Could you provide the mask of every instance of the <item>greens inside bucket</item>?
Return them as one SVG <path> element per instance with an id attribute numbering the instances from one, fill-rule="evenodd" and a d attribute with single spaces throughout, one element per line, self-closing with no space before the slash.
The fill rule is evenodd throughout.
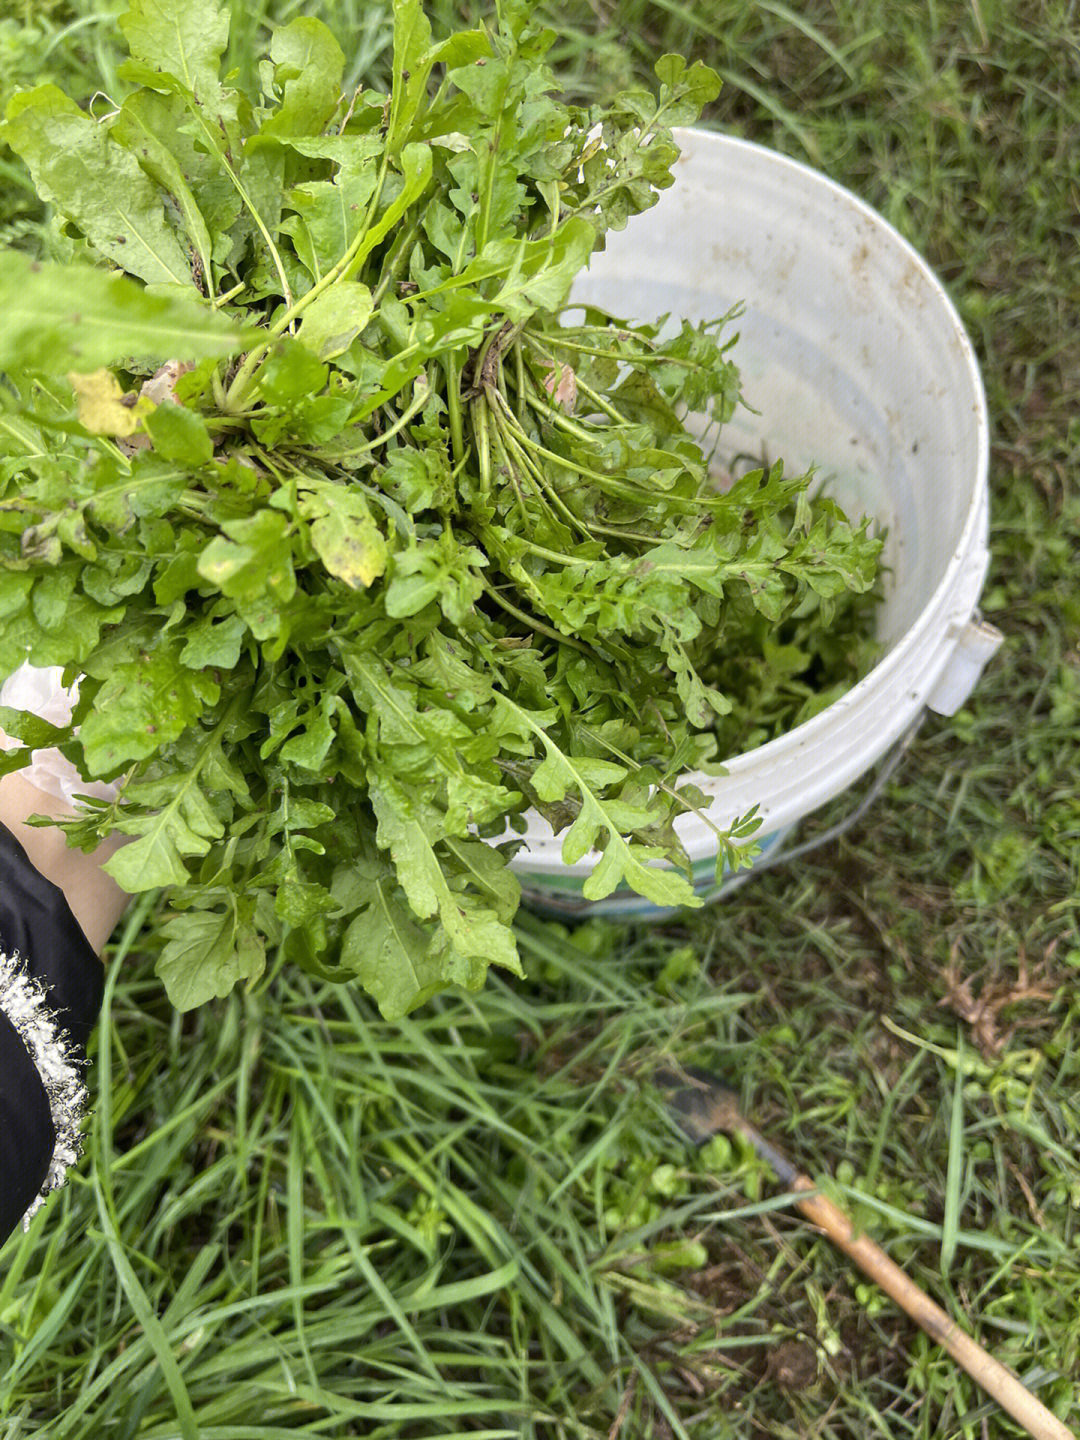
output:
<path id="1" fill-rule="evenodd" d="M 392 1017 L 448 985 L 478 988 L 490 963 L 521 972 L 512 926 L 520 889 L 508 864 L 530 808 L 560 831 L 567 862 L 598 852 L 586 898 L 628 885 L 660 906 L 696 903 L 673 820 L 705 799 L 684 777 L 792 727 L 851 683 L 867 658 L 879 540 L 777 462 L 721 484 L 710 471 L 711 446 L 740 399 L 730 322 L 631 324 L 593 308 L 566 310 L 571 284 L 593 253 L 672 183 L 673 126 L 692 123 L 720 87 L 712 71 L 669 54 L 656 62 L 657 93 L 633 89 L 588 110 L 564 102 L 544 57 L 551 40 L 521 3 L 502 4 L 497 20 L 435 40 L 418 0 L 396 0 L 392 91 L 343 91 L 344 51 L 324 24 L 302 17 L 274 31 L 251 89 L 223 71 L 230 8 L 221 0 L 136 0 L 120 22 L 131 53 L 118 72 L 126 89 L 83 110 L 50 84 L 14 96 L 0 137 L 24 162 L 52 217 L 41 252 L 0 251 L 0 680 L 26 661 L 83 677 L 71 727 L 0 709 L 0 726 L 27 746 L 58 745 L 86 777 L 122 778 L 120 793 L 64 827 L 86 849 L 114 831 L 132 837 L 106 866 L 127 891 L 166 890 L 159 972 L 177 1006 L 190 1007 L 261 976 L 270 957 L 361 984 Z M 751 817 L 717 836 L 718 866 L 744 862 Z M 686 430 L 690 412 L 708 421 L 704 440 Z M 6 770 L 26 763 L 27 748 L 0 756 Z"/>

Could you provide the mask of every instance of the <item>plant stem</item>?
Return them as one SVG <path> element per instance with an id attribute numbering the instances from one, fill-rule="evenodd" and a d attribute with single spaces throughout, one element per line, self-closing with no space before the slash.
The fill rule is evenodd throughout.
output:
<path id="1" fill-rule="evenodd" d="M 384 444 L 403 429 L 415 416 L 429 400 L 431 393 L 430 380 L 420 393 L 401 414 L 391 426 L 374 438 L 359 446 L 333 451 L 327 450 L 323 452 L 330 458 L 336 459 L 368 453 Z"/>
<path id="2" fill-rule="evenodd" d="M 443 359 L 443 366 L 447 381 L 446 392 L 448 420 L 451 436 L 451 448 L 455 465 L 460 465 L 465 458 L 466 450 L 464 438 L 461 393 L 461 363 L 456 352 L 450 352 Z"/>
<path id="3" fill-rule="evenodd" d="M 624 415 L 605 397 L 590 387 L 575 371 L 575 378 L 579 392 L 583 393 L 618 426 L 627 427 L 629 423 Z M 546 351 L 533 334 L 529 333 L 527 337 L 530 343 L 550 365 L 559 363 L 554 355 Z M 531 403 L 544 405 L 544 400 L 537 394 Z"/>
<path id="4" fill-rule="evenodd" d="M 382 277 L 372 294 L 373 308 L 377 308 L 390 285 L 399 277 L 409 254 L 419 235 L 422 220 L 417 219 L 404 231 L 384 265 Z"/>
<path id="5" fill-rule="evenodd" d="M 542 494 L 563 517 L 566 523 L 589 541 L 594 538 L 586 524 L 573 513 L 548 481 L 540 467 L 534 463 L 521 444 L 528 441 L 527 433 L 518 426 L 512 411 L 499 392 L 490 386 L 485 390 L 495 423 L 508 447 L 512 446 L 517 453 L 524 470 L 533 480 L 539 498 Z"/>
<path id="6" fill-rule="evenodd" d="M 551 627 L 520 609 L 501 595 L 495 587 L 485 583 L 485 592 L 502 608 L 530 629 L 544 635 L 562 645 L 568 645 L 591 657 L 592 652 L 587 645 Z"/>
<path id="7" fill-rule="evenodd" d="M 525 368 L 521 343 L 518 339 L 513 346 L 513 353 L 515 365 L 516 397 L 516 412 L 517 420 L 520 425 L 524 425 L 524 406 L 530 398 L 527 393 L 530 381 Z"/>
<path id="8" fill-rule="evenodd" d="M 491 480 L 491 471 L 489 442 L 487 424 L 487 408 L 481 400 L 472 401 L 470 407 L 477 450 L 481 494 L 486 498 L 490 494 Z"/>
<path id="9" fill-rule="evenodd" d="M 515 499 L 522 521 L 527 529 L 529 525 L 529 518 L 522 493 L 516 469 L 506 447 L 500 429 L 496 425 L 492 438 L 499 450 L 503 462 L 503 466 L 509 478 L 515 494 Z"/>
<path id="10" fill-rule="evenodd" d="M 269 329 L 270 339 L 253 349 L 244 360 L 227 392 L 225 409 L 237 407 L 246 396 L 253 376 L 276 338 L 322 293 L 348 274 L 350 267 L 359 255 L 370 228 L 385 179 L 388 162 L 384 153 L 378 181 L 357 234 L 337 263 L 295 303 L 290 302 L 289 307 Z"/>

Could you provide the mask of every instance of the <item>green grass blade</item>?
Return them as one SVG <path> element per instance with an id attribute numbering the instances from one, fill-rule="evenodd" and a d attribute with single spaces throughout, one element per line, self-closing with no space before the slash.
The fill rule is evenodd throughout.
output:
<path id="1" fill-rule="evenodd" d="M 955 1069 L 948 1135 L 948 1156 L 940 1260 L 941 1273 L 948 1279 L 954 1262 L 958 1242 L 962 1184 L 966 1161 L 964 1123 L 964 1088 L 966 1081 L 963 1062 L 963 1037 L 959 1034 L 957 1044 L 957 1063 Z"/>

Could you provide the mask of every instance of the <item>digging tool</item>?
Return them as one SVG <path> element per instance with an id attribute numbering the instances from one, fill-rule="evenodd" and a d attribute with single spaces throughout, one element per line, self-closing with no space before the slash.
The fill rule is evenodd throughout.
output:
<path id="1" fill-rule="evenodd" d="M 885 1292 L 1036 1440 L 1077 1440 L 1076 1436 L 1027 1389 L 1018 1377 L 974 1340 L 865 1234 L 857 1233 L 851 1218 L 831 1201 L 742 1115 L 736 1095 L 715 1076 L 694 1066 L 677 1072 L 665 1070 L 656 1073 L 652 1080 L 665 1094 L 668 1107 L 683 1133 L 697 1146 L 719 1133 L 743 1135 L 775 1172 L 779 1180 L 799 1196 L 795 1206 Z"/>

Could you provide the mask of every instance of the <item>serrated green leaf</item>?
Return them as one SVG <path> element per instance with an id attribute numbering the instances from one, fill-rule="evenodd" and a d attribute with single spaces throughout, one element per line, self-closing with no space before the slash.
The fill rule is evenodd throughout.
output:
<path id="1" fill-rule="evenodd" d="M 585 264 L 595 245 L 595 231 L 583 217 L 572 217 L 563 223 L 553 236 L 540 240 L 498 238 L 490 241 L 481 252 L 460 274 L 440 283 L 423 295 L 427 298 L 496 278 L 501 282 L 493 288 L 487 301 L 492 311 L 501 313 L 516 324 L 525 321 L 538 309 L 557 309 L 565 303 L 573 280 Z"/>
<path id="2" fill-rule="evenodd" d="M 362 134 L 321 136 L 316 138 L 288 137 L 287 144 L 298 153 L 309 158 L 330 160 L 339 167 L 333 180 L 307 182 L 295 185 L 287 194 L 287 206 L 297 213 L 283 221 L 282 230 L 293 237 L 299 258 L 316 282 L 346 254 L 365 220 L 367 209 L 378 181 L 381 147 L 376 137 Z"/>
<path id="3" fill-rule="evenodd" d="M 478 571 L 488 563 L 487 557 L 478 547 L 462 544 L 448 527 L 434 540 L 426 541 L 395 555 L 391 581 L 384 596 L 387 614 L 397 619 L 416 614 L 436 600 L 444 613 L 455 625 L 463 622 L 483 590 L 483 580 Z"/>
<path id="4" fill-rule="evenodd" d="M 677 54 L 665 54 L 657 60 L 653 69 L 661 83 L 661 105 L 666 107 L 665 121 L 669 125 L 682 125 L 694 123 L 704 106 L 717 98 L 723 85 L 720 77 L 701 61 L 696 61 L 688 68 L 685 59 Z"/>
<path id="5" fill-rule="evenodd" d="M 113 139 L 132 153 L 151 180 L 172 197 L 182 216 L 187 237 L 197 254 L 202 273 L 199 278 L 212 284 L 214 247 L 208 222 L 193 191 L 181 157 L 174 152 L 176 115 L 171 113 L 173 98 L 142 90 L 129 95 L 111 124 L 110 133 Z M 172 144 L 166 143 L 165 136 L 169 136 Z"/>
<path id="6" fill-rule="evenodd" d="M 316 773 L 320 773 L 335 737 L 335 733 L 326 702 L 312 708 L 299 718 L 303 727 L 299 734 L 293 736 L 280 748 L 279 757 L 283 763 L 291 763 Z"/>
<path id="7" fill-rule="evenodd" d="M 132 894 L 169 885 L 185 885 L 190 877 L 182 855 L 205 855 L 210 847 L 210 840 L 190 827 L 181 812 L 150 826 L 145 834 L 115 852 L 103 867 L 122 888 Z"/>
<path id="8" fill-rule="evenodd" d="M 198 573 L 228 596 L 239 601 L 256 601 L 269 591 L 286 603 L 295 595 L 296 583 L 290 546 L 286 539 L 288 524 L 286 517 L 274 510 L 262 509 L 247 518 L 224 522 L 222 526 L 224 534 L 216 537 L 207 545 L 197 563 Z"/>
<path id="9" fill-rule="evenodd" d="M 278 887 L 274 903 L 275 912 L 289 927 L 303 931 L 309 923 L 334 910 L 336 906 L 328 890 L 316 882 L 304 879 L 296 869 L 289 867 L 286 871 Z"/>
<path id="10" fill-rule="evenodd" d="M 582 891 L 588 899 L 602 899 L 623 882 L 659 906 L 698 906 L 702 903 L 687 880 L 672 869 L 661 869 L 650 862 L 664 858 L 663 849 L 629 842 L 619 832 L 617 822 L 584 774 L 580 760 L 565 754 L 542 726 L 505 696 L 498 696 L 499 706 L 536 735 L 543 746 L 550 766 L 549 792 L 563 786 L 562 793 L 576 792 L 581 804 L 580 814 L 564 840 L 563 857 L 566 863 L 577 863 L 606 831 L 600 860 L 586 881 Z"/>
<path id="11" fill-rule="evenodd" d="M 72 565 L 65 565 L 61 568 L 54 569 L 40 577 L 32 595 L 32 603 L 35 620 L 46 630 L 55 630 L 65 623 L 73 607 L 73 598 L 77 576 Z"/>
<path id="12" fill-rule="evenodd" d="M 378 1006 L 384 1018 L 391 1021 L 400 1019 L 444 986 L 441 962 L 431 956 L 431 935 L 419 926 L 407 906 L 395 895 L 396 887 L 387 876 L 365 885 L 366 903 L 362 911 L 349 924 L 342 943 L 341 963 L 349 968 Z"/>
<path id="13" fill-rule="evenodd" d="M 83 664 L 99 642 L 103 626 L 118 622 L 123 614 L 123 606 L 106 607 L 76 592 L 65 607 L 62 624 L 50 631 L 41 625 L 33 614 L 24 610 L 7 619 L 0 628 L 0 674 L 8 675 L 25 662 L 40 666 Z"/>
<path id="14" fill-rule="evenodd" d="M 506 857 L 493 847 L 482 842 L 449 835 L 443 842 L 449 861 L 463 879 L 490 905 L 501 924 L 510 925 L 520 905 L 521 887 L 516 875 L 509 869 Z"/>
<path id="15" fill-rule="evenodd" d="M 82 722 L 80 736 L 89 772 L 94 775 L 115 773 L 125 762 L 143 759 L 177 737 L 219 698 L 220 688 L 210 676 L 184 668 L 175 652 L 162 645 L 133 661 L 115 665 L 96 696 L 94 708 Z"/>
<path id="16" fill-rule="evenodd" d="M 213 999 L 226 997 L 241 980 L 252 983 L 259 978 L 265 966 L 265 951 L 262 941 L 249 926 L 238 926 L 235 911 L 200 909 L 180 913 L 166 920 L 161 927 L 166 943 L 155 965 L 155 972 L 163 982 L 170 1001 L 180 1011 L 191 1010 Z"/>
<path id="17" fill-rule="evenodd" d="M 481 903 L 467 903 L 467 898 L 453 893 L 436 855 L 431 828 L 410 815 L 400 796 L 377 782 L 372 785 L 371 800 L 378 824 L 377 834 L 380 847 L 389 850 L 400 883 L 415 914 L 422 919 L 438 916 L 446 935 L 446 949 L 459 958 L 455 979 L 473 989 L 489 964 L 495 963 L 522 974 L 513 932 L 499 921 L 497 912 Z"/>
<path id="18" fill-rule="evenodd" d="M 557 754 L 549 753 L 531 777 L 533 787 L 540 799 L 547 801 L 561 800 L 565 797 L 570 773 Z M 577 756 L 573 761 L 574 772 L 579 779 L 590 787 L 601 788 L 617 783 L 626 778 L 627 770 L 624 765 L 584 756 Z"/>
<path id="19" fill-rule="evenodd" d="M 232 670 L 238 663 L 243 642 L 247 634 L 247 626 L 239 615 L 232 613 L 217 619 L 212 614 L 195 621 L 185 632 L 185 643 L 179 657 L 181 664 L 192 669 L 218 667 L 226 671 Z"/>

